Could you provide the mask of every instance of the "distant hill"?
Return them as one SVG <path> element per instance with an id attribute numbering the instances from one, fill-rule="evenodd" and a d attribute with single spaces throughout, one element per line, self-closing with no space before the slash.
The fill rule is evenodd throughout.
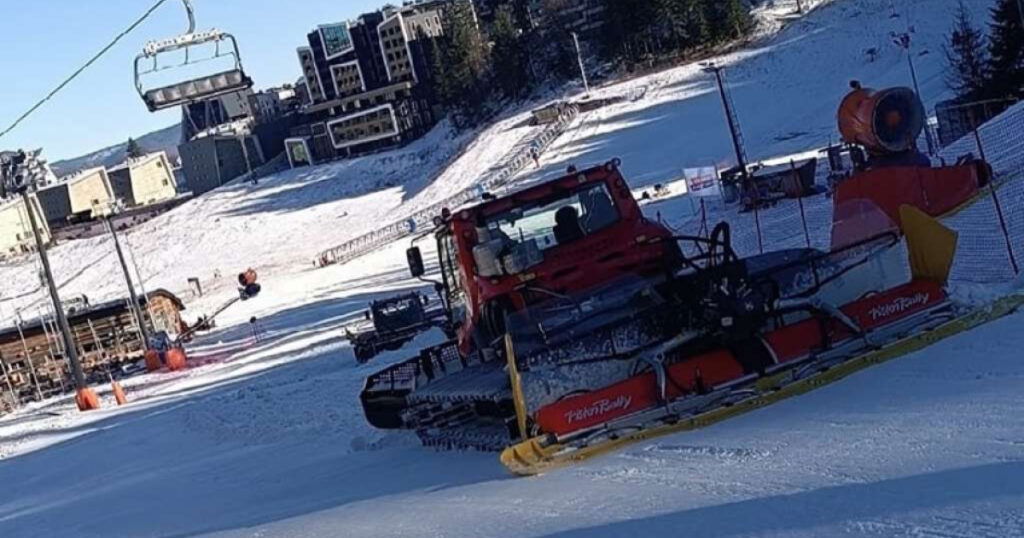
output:
<path id="1" fill-rule="evenodd" d="M 51 163 L 51 167 L 56 175 L 60 177 L 85 169 L 97 167 L 112 167 L 125 161 L 127 138 L 125 142 L 78 157 Z M 170 158 L 174 161 L 178 156 L 177 147 L 181 138 L 180 124 L 176 124 L 166 128 L 135 138 L 142 149 L 148 152 L 167 151 Z"/>

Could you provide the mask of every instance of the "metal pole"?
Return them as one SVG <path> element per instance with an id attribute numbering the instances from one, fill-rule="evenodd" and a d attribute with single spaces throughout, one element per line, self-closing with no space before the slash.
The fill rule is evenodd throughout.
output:
<path id="1" fill-rule="evenodd" d="M 12 408 L 18 408 L 20 403 L 19 399 L 15 391 L 9 374 L 4 360 L 0 357 L 0 369 L 6 381 L 6 384 L 10 393 L 12 400 Z"/>
<path id="2" fill-rule="evenodd" d="M 737 159 L 738 165 L 740 168 L 741 176 L 745 181 L 748 177 L 748 173 L 746 159 L 739 141 L 738 132 L 738 128 L 735 124 L 734 119 L 734 112 L 729 102 L 721 72 L 722 68 L 713 64 L 710 68 L 716 75 L 716 79 L 726 115 L 727 122 Z"/>
<path id="3" fill-rule="evenodd" d="M 745 190 L 754 194 L 753 209 L 759 248 L 759 253 L 764 254 L 763 238 L 759 216 L 759 190 L 750 177 L 744 153 L 739 138 L 739 130 L 735 120 L 735 116 L 727 94 L 722 73 L 723 68 L 711 63 L 707 68 L 715 73 L 716 79 L 723 104 L 729 129 L 741 176 L 742 185 Z"/>
<path id="4" fill-rule="evenodd" d="M 923 103 L 923 97 L 920 90 L 915 66 L 909 45 L 908 44 L 907 53 L 909 66 L 915 91 L 922 100 Z M 925 119 L 925 128 L 926 142 L 928 147 L 929 155 L 935 156 L 936 152 L 936 145 L 931 132 L 930 123 L 928 119 L 928 115 L 926 110 Z"/>
<path id="5" fill-rule="evenodd" d="M 146 300 L 146 312 L 149 316 L 151 323 L 153 320 L 152 306 L 145 286 L 143 277 L 137 263 L 137 259 L 131 246 L 127 241 L 125 246 L 135 272 L 135 277 L 138 282 L 139 289 L 142 295 Z"/>
<path id="6" fill-rule="evenodd" d="M 805 238 L 807 248 L 811 248 L 811 241 L 809 236 L 809 232 L 803 200 L 802 194 L 797 198 L 798 200 L 799 206 Z M 795 166 L 795 161 L 791 160 L 791 167 L 794 178 L 795 181 L 800 182 L 799 176 Z"/>
<path id="7" fill-rule="evenodd" d="M 22 199 L 27 209 L 39 256 L 43 269 L 50 297 L 54 308 L 64 345 L 66 355 L 71 364 L 73 376 L 77 389 L 86 389 L 86 381 L 75 348 L 72 338 L 69 324 L 60 301 L 59 294 L 55 284 L 45 247 L 40 233 L 35 215 L 31 205 L 29 196 L 27 192 L 21 192 Z"/>
<path id="8" fill-rule="evenodd" d="M 131 301 L 130 310 L 138 323 L 139 331 L 143 341 L 143 352 L 149 348 L 149 335 L 144 316 L 140 307 L 136 293 L 120 243 L 118 236 L 110 218 L 108 217 L 104 219 L 108 230 L 113 240 L 129 293 L 129 300 Z"/>
<path id="9" fill-rule="evenodd" d="M 43 397 L 39 384 L 38 376 L 35 370 L 31 355 L 27 346 L 22 327 L 22 322 L 19 320 L 17 327 L 20 338 L 22 342 L 26 362 L 29 367 L 30 373 L 33 379 L 33 383 L 35 387 L 39 400 L 42 401 Z"/>
<path id="10" fill-rule="evenodd" d="M 586 74 L 579 41 L 577 32 L 571 32 L 574 43 L 576 53 L 579 67 L 586 94 L 588 97 L 590 94 L 589 82 Z"/>
<path id="11" fill-rule="evenodd" d="M 1002 208 L 1001 203 L 994 185 L 994 178 L 989 179 L 989 189 L 997 214 L 999 222 L 1005 241 L 1012 268 L 1016 276 L 1020 274 L 1020 270 L 1015 255 Z M 982 162 L 987 163 L 984 148 L 980 134 L 975 122 L 973 113 L 970 113 L 971 121 L 974 126 L 973 132 Z"/>
<path id="12" fill-rule="evenodd" d="M 55 361 L 54 352 L 54 343 L 51 339 L 51 334 L 49 328 L 49 322 L 44 312 L 40 308 L 40 317 L 42 328 L 47 344 L 47 352 L 48 364 L 52 369 Z M 64 370 L 63 366 L 58 368 L 59 373 L 58 380 L 61 386 L 61 393 L 67 392 L 64 381 Z M 57 332 L 55 328 L 54 335 Z"/>

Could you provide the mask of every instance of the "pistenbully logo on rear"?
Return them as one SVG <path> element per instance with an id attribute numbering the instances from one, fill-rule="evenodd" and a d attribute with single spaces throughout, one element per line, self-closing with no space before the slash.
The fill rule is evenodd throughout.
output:
<path id="1" fill-rule="evenodd" d="M 617 410 L 624 410 L 628 409 L 632 401 L 632 396 L 623 395 L 613 399 L 605 399 L 599 400 L 583 408 L 570 410 L 565 413 L 566 421 L 570 424 L 591 419 L 596 417 L 600 417 Z"/>
<path id="2" fill-rule="evenodd" d="M 930 293 L 919 292 L 909 297 L 898 297 L 889 303 L 876 306 L 869 310 L 869 314 L 874 322 L 897 314 L 901 314 L 915 307 L 927 304 L 930 298 Z"/>

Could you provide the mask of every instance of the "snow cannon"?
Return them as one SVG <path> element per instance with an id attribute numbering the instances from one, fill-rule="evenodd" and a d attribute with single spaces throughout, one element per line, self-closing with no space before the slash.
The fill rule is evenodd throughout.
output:
<path id="1" fill-rule="evenodd" d="M 241 300 L 247 300 L 253 298 L 259 294 L 261 290 L 261 286 L 257 282 L 258 275 L 254 269 L 250 268 L 238 275 L 239 289 L 239 295 Z"/>
<path id="2" fill-rule="evenodd" d="M 926 113 L 923 103 L 914 91 L 908 88 L 900 87 L 878 90 L 861 87 L 859 83 L 855 82 L 850 84 L 854 89 L 843 100 L 839 108 L 838 117 L 839 130 L 845 142 L 861 146 L 874 156 L 885 156 L 909 153 L 916 153 L 916 141 L 924 129 Z"/>
<path id="3" fill-rule="evenodd" d="M 853 89 L 840 103 L 838 115 L 838 125 L 843 141 L 855 147 L 851 154 L 853 173 L 835 185 L 834 194 L 833 247 L 840 246 L 845 232 L 837 234 L 841 230 L 868 226 L 852 217 L 861 213 L 860 207 L 865 205 L 881 209 L 890 222 L 903 226 L 901 207 L 908 206 L 919 210 L 929 217 L 938 218 L 948 214 L 972 200 L 992 177 L 991 166 L 970 154 L 960 157 L 955 164 L 942 163 L 938 166 L 918 150 L 916 141 L 925 127 L 926 113 L 923 103 L 913 90 L 899 87 L 882 90 L 863 88 L 855 81 L 850 84 Z"/>

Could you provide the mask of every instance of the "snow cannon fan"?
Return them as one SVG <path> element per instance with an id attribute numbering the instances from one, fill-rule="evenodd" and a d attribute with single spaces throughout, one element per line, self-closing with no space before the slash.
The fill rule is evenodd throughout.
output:
<path id="1" fill-rule="evenodd" d="M 239 295 L 241 300 L 247 300 L 255 297 L 261 292 L 261 286 L 257 282 L 258 275 L 254 269 L 250 268 L 238 275 L 239 289 Z"/>
<path id="2" fill-rule="evenodd" d="M 874 156 L 884 156 L 916 151 L 916 140 L 924 129 L 926 112 L 923 104 L 915 92 L 908 88 L 900 87 L 881 90 L 863 88 L 855 82 L 850 85 L 855 89 L 844 98 L 839 108 L 838 119 L 839 130 L 845 142 L 861 146 Z"/>

